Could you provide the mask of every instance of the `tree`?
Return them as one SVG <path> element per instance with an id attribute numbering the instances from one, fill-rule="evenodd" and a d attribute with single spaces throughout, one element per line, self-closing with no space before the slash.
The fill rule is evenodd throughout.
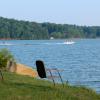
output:
<path id="1" fill-rule="evenodd" d="M 75 25 L 63 24 L 47 23 L 40 23 L 25 21 L 20 21 L 13 19 L 9 19 L 1 17 L 0 18 L 0 39 L 28 39 L 26 40 L 32 39 L 30 40 L 35 39 L 48 39 L 53 35 L 55 36 L 53 37 L 60 38 L 88 38 L 93 38 L 100 37 L 100 26 L 79 26 Z"/>

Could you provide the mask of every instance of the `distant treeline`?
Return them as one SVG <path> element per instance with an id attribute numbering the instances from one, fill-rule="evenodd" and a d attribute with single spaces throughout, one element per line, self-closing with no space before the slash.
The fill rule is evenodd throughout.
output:
<path id="1" fill-rule="evenodd" d="M 66 38 L 93 38 L 100 37 L 100 26 L 79 26 L 75 25 L 63 24 L 47 23 L 40 23 L 25 21 L 20 21 L 13 19 L 9 19 L 1 17 L 0 18 L 0 39 L 50 39 L 48 38 L 53 37 L 57 39 Z"/>

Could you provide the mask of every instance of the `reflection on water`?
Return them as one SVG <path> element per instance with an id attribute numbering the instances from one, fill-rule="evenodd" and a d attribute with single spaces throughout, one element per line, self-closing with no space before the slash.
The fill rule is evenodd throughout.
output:
<path id="1" fill-rule="evenodd" d="M 82 85 L 86 86 L 91 87 L 94 89 L 96 89 L 97 92 L 100 92 L 100 54 L 100 39 L 85 39 L 83 40 L 75 40 L 75 43 L 70 45 L 71 44 L 64 44 L 64 40 L 15 40 L 5 41 L 6 44 L 9 44 L 7 45 L 2 45 L 3 41 L 0 41 L 0 48 L 8 48 L 15 56 L 17 60 L 17 62 L 25 64 L 35 68 L 35 62 L 38 58 L 39 59 L 43 60 L 46 66 L 46 67 L 53 68 L 64 69 L 65 71 L 60 73 L 62 74 L 64 80 L 66 81 L 68 80 L 70 84 L 75 85 Z"/>

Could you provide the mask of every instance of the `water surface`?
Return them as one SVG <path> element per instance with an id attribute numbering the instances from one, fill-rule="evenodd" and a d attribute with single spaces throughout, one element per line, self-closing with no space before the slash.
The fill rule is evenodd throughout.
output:
<path id="1" fill-rule="evenodd" d="M 49 68 L 53 68 L 64 69 L 65 71 L 61 73 L 63 77 L 64 81 L 66 81 L 68 80 L 70 84 L 75 85 L 83 85 L 89 87 L 90 87 L 100 93 L 100 39 L 85 39 L 81 40 L 75 40 L 75 43 L 70 45 L 64 44 L 64 40 L 18 40 L 0 41 L 0 48 L 8 48 L 14 55 L 17 61 L 17 62 L 25 64 L 34 68 L 35 68 L 35 61 L 39 59 L 44 61 L 45 65 Z"/>

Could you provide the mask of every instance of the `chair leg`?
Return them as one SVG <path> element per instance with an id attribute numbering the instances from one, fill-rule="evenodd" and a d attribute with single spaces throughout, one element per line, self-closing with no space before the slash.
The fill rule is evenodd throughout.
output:
<path id="1" fill-rule="evenodd" d="M 58 73 L 58 74 L 63 86 L 64 87 L 63 79 L 62 78 L 60 74 L 59 70 L 56 69 L 56 70 Z"/>
<path id="2" fill-rule="evenodd" d="M 54 86 L 55 86 L 55 83 L 51 70 L 48 70 L 50 73 Z"/>
<path id="3" fill-rule="evenodd" d="M 3 75 L 1 69 L 0 71 L 1 79 L 4 80 Z"/>

